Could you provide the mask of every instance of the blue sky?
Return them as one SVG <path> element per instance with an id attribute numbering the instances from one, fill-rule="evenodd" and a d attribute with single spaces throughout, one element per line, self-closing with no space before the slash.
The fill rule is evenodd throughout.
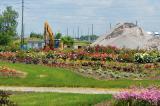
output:
<path id="1" fill-rule="evenodd" d="M 54 32 L 61 32 L 66 35 L 67 29 L 68 26 L 70 36 L 71 35 L 76 37 L 77 29 L 78 25 L 80 28 L 80 33 L 84 34 L 88 34 L 88 30 L 89 28 L 89 33 L 91 33 L 91 25 L 94 24 L 94 33 L 98 35 L 101 35 L 109 31 L 109 24 L 112 23 L 113 27 L 116 23 L 123 22 L 134 22 L 138 21 L 139 25 L 145 29 L 147 31 L 158 31 L 160 32 L 160 0 L 25 0 L 25 19 L 25 34 L 26 36 L 31 32 L 43 33 L 43 23 L 47 20 L 50 24 L 51 25 Z M 20 16 L 19 21 L 20 23 L 21 19 L 21 0 L 0 0 L 0 7 L 1 11 L 7 6 L 12 6 L 18 11 Z M 19 24 L 18 31 L 20 34 L 20 26 Z M 73 33 L 73 29 L 74 31 L 74 36 Z"/>

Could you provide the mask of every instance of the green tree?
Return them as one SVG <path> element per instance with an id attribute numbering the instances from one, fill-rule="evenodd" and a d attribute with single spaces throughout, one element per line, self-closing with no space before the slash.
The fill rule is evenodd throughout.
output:
<path id="1" fill-rule="evenodd" d="M 83 35 L 85 36 L 81 36 L 80 39 L 81 40 L 89 41 L 88 40 L 94 41 L 99 37 L 96 35 Z"/>
<path id="2" fill-rule="evenodd" d="M 11 36 L 10 36 L 7 34 L 3 35 L 5 34 L 0 33 L 0 45 L 8 45 L 11 40 Z"/>
<path id="3" fill-rule="evenodd" d="M 1 15 L 0 13 L 0 45 L 8 45 L 13 39 L 13 38 L 17 36 L 17 31 L 16 31 L 18 23 L 17 21 L 18 17 L 18 13 L 9 6 L 10 7 L 6 7 L 6 8 L 2 13 Z"/>
<path id="4" fill-rule="evenodd" d="M 62 35 L 60 32 L 58 32 L 55 37 L 55 39 L 61 39 Z"/>
<path id="5" fill-rule="evenodd" d="M 43 39 L 43 35 L 42 34 L 38 34 L 34 32 L 31 32 L 30 34 L 30 38 L 38 38 Z"/>
<path id="6" fill-rule="evenodd" d="M 64 45 L 73 46 L 74 42 L 74 39 L 72 37 L 68 36 L 65 36 L 61 38 L 61 42 L 62 41 Z"/>

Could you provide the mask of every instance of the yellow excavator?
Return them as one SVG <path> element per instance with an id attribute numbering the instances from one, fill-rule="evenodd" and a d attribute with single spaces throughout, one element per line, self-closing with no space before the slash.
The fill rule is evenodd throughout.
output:
<path id="1" fill-rule="evenodd" d="M 54 50 L 55 43 L 54 45 L 55 42 L 54 35 L 54 34 L 48 22 L 46 21 L 44 24 L 44 39 L 45 43 L 44 50 Z M 59 46 L 58 48 L 62 50 L 63 50 L 63 43 L 62 41 L 61 43 L 59 39 Z"/>
<path id="2" fill-rule="evenodd" d="M 54 35 L 52 30 L 50 26 L 47 21 L 44 23 L 44 39 L 45 43 L 44 50 L 54 50 Z"/>

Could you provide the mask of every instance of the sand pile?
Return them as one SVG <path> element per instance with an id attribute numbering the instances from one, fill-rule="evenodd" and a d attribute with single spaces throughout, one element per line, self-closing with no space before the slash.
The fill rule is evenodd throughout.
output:
<path id="1" fill-rule="evenodd" d="M 115 46 L 119 48 L 124 48 L 122 47 L 133 49 L 138 49 L 136 48 L 145 49 L 151 48 L 153 45 L 157 45 L 158 43 L 155 44 L 155 42 L 158 42 L 160 41 L 160 39 L 157 41 L 157 38 L 152 38 L 154 37 L 146 33 L 143 29 L 132 23 L 120 23 L 118 24 L 117 24 L 115 28 L 110 32 L 104 35 L 99 37 L 92 45 L 93 46 L 97 45 L 106 46 L 110 45 L 111 46 Z"/>

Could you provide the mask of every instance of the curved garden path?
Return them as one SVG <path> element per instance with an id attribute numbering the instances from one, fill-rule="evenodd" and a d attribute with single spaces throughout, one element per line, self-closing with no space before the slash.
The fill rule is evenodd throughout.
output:
<path id="1" fill-rule="evenodd" d="M 120 93 L 121 89 L 109 89 L 93 88 L 75 88 L 59 87 L 12 87 L 0 86 L 0 90 L 9 91 L 13 91 L 28 92 L 49 92 L 64 93 L 71 93 L 86 94 L 115 94 Z"/>

